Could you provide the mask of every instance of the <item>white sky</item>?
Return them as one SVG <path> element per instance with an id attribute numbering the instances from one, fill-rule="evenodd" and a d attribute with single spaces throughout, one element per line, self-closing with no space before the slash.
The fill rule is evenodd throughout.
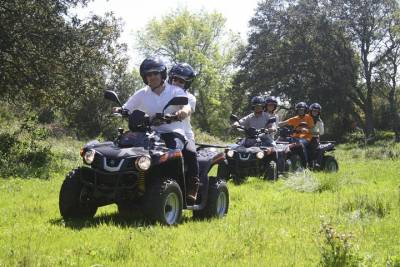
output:
<path id="1" fill-rule="evenodd" d="M 134 35 L 136 31 L 143 29 L 146 23 L 150 21 L 153 17 L 161 16 L 179 7 L 186 7 L 190 10 L 197 11 L 203 9 L 209 12 L 216 11 L 222 14 L 226 19 L 226 28 L 239 33 L 245 41 L 247 36 L 248 22 L 254 14 L 257 3 L 261 0 L 143 0 L 139 1 L 135 0 L 94 0 L 94 2 L 90 2 L 88 6 L 84 8 L 79 8 L 74 11 L 83 19 L 91 14 L 103 15 L 105 12 L 112 11 L 116 17 L 122 18 L 125 24 L 123 28 L 124 30 L 121 37 L 121 41 L 128 44 L 128 53 L 131 59 L 130 66 L 139 64 L 139 60 L 132 60 L 136 58 L 134 48 Z"/>

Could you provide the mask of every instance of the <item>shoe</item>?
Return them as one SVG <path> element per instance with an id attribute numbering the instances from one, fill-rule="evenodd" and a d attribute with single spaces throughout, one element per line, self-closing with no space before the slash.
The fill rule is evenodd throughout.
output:
<path id="1" fill-rule="evenodd" d="M 187 199 L 190 201 L 195 202 L 197 198 L 197 194 L 199 187 L 199 179 L 196 177 L 192 179 L 191 184 L 188 184 L 187 195 Z"/>

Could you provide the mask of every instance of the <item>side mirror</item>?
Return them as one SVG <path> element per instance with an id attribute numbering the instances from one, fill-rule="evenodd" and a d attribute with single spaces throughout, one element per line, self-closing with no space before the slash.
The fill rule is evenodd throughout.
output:
<path id="1" fill-rule="evenodd" d="M 230 116 L 230 120 L 234 122 L 239 121 L 239 119 L 236 115 L 232 114 Z"/>
<path id="2" fill-rule="evenodd" d="M 163 109 L 163 114 L 165 110 L 165 109 L 170 106 L 173 105 L 187 105 L 188 103 L 188 98 L 186 97 L 175 97 L 171 99 L 166 105 Z"/>
<path id="3" fill-rule="evenodd" d="M 118 97 L 118 96 L 114 91 L 110 90 L 106 90 L 104 93 L 104 98 L 119 104 L 119 106 L 123 107 L 122 106 L 122 104 Z"/>

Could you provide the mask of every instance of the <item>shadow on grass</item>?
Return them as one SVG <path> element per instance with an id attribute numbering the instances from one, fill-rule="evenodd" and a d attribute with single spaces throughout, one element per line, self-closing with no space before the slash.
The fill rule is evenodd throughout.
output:
<path id="1" fill-rule="evenodd" d="M 63 226 L 75 230 L 80 230 L 86 228 L 92 228 L 103 225 L 113 226 L 117 226 L 123 228 L 131 228 L 129 227 L 138 228 L 149 227 L 153 226 L 160 225 L 159 223 L 152 222 L 148 220 L 143 217 L 128 217 L 122 216 L 117 213 L 112 213 L 110 214 L 102 214 L 91 219 L 79 219 L 69 220 L 65 221 L 63 218 L 51 219 L 49 221 L 50 224 L 58 226 Z M 200 221 L 191 217 L 183 216 L 180 223 L 177 225 L 181 225 L 186 223 L 196 221 Z"/>
<path id="2" fill-rule="evenodd" d="M 52 224 L 59 226 L 64 226 L 76 230 L 80 230 L 84 228 L 92 228 L 103 225 L 115 226 L 124 227 L 122 228 L 129 227 L 145 227 L 149 226 L 156 225 L 148 221 L 143 218 L 128 218 L 121 216 L 117 213 L 112 213 L 110 214 L 102 214 L 93 218 L 89 219 L 77 219 L 65 220 L 62 218 L 52 219 L 48 221 Z"/>

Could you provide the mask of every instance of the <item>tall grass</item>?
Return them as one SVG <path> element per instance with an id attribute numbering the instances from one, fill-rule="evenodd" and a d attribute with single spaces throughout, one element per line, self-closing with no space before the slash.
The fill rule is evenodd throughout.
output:
<path id="1" fill-rule="evenodd" d="M 276 182 L 267 182 L 253 177 L 240 186 L 228 182 L 231 203 L 228 215 L 221 220 L 199 221 L 192 220 L 190 212 L 185 211 L 182 224 L 176 227 L 167 227 L 147 224 L 139 219 L 126 220 L 118 216 L 116 206 L 101 207 L 93 220 L 65 222 L 61 219 L 58 209 L 58 197 L 60 186 L 67 172 L 80 164 L 79 147 L 84 143 L 66 139 L 54 139 L 52 152 L 55 156 L 48 180 L 34 179 L 0 179 L 0 266 L 318 266 L 336 266 L 329 263 L 337 256 L 345 262 L 369 266 L 398 266 L 400 251 L 400 230 L 398 223 L 400 208 L 399 173 L 400 163 L 398 159 L 377 159 L 370 157 L 353 157 L 354 150 L 339 147 L 336 153 L 340 166 L 340 171 L 334 175 L 307 171 Z M 332 227 L 339 238 L 328 240 L 321 219 Z M 340 239 L 343 233 L 349 239 Z"/>

